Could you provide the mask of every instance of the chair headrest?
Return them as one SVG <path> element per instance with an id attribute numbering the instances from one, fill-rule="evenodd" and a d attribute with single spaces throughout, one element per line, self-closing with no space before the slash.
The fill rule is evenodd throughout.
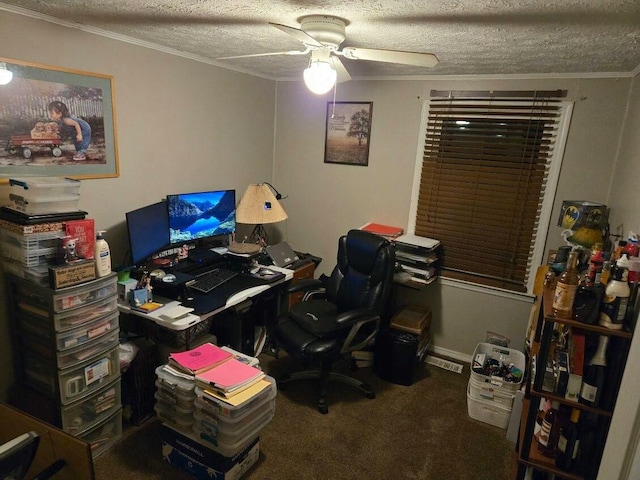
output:
<path id="1" fill-rule="evenodd" d="M 368 274 L 372 273 L 375 267 L 377 258 L 377 254 L 380 249 L 388 244 L 387 240 L 380 236 L 369 232 L 353 229 L 348 232 L 346 241 L 347 255 L 350 266 L 363 273 Z"/>

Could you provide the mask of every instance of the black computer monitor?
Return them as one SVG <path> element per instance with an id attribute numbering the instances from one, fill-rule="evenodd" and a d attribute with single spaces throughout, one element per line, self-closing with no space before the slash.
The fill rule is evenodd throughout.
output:
<path id="1" fill-rule="evenodd" d="M 152 255 L 165 248 L 170 245 L 169 230 L 169 220 L 168 216 L 167 203 L 163 201 L 140 208 L 126 213 L 126 217 L 132 261 L 134 265 L 141 264 Z"/>
<path id="2" fill-rule="evenodd" d="M 235 212 L 235 190 L 222 190 L 218 191 L 210 191 L 167 195 L 169 221 L 170 243 L 174 245 L 200 241 L 219 236 L 234 233 L 236 229 Z"/>

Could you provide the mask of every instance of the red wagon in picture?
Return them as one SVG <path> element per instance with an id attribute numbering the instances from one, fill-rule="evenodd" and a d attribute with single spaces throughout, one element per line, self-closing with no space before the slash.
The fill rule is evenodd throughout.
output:
<path id="1" fill-rule="evenodd" d="M 34 138 L 29 135 L 12 135 L 8 141 L 5 149 L 10 155 L 14 155 L 20 152 L 25 159 L 29 159 L 33 153 L 32 149 L 50 148 L 53 157 L 60 157 L 62 154 L 62 150 L 60 147 L 61 141 L 59 137 L 39 138 Z"/>

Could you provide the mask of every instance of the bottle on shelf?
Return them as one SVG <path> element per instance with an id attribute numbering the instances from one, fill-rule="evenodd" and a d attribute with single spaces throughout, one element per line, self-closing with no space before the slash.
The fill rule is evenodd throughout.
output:
<path id="1" fill-rule="evenodd" d="M 552 309 L 554 316 L 561 318 L 572 318 L 572 309 L 579 280 L 577 268 L 578 253 L 575 251 L 571 251 L 568 259 L 566 268 L 558 278 L 554 293 Z"/>
<path id="2" fill-rule="evenodd" d="M 640 281 L 640 258 L 634 257 L 629 260 L 628 285 L 629 283 L 630 293 L 626 309 L 623 323 L 630 331 L 634 330 L 638 313 L 637 309 L 638 305 L 637 299 Z"/>
<path id="3" fill-rule="evenodd" d="M 554 429 L 557 431 L 557 427 L 556 422 L 558 421 L 559 409 L 559 401 L 553 400 L 550 407 L 544 417 L 538 439 L 538 451 L 543 455 L 549 457 L 555 457 L 557 437 L 553 435 Z"/>
<path id="4" fill-rule="evenodd" d="M 538 412 L 536 419 L 536 422 L 534 426 L 534 431 L 533 435 L 536 442 L 538 441 L 544 418 L 546 414 L 551 407 L 551 402 L 547 399 L 543 397 L 540 397 Z"/>
<path id="5" fill-rule="evenodd" d="M 575 295 L 572 312 L 573 319 L 586 324 L 595 324 L 599 321 L 600 306 L 604 291 L 604 287 L 599 282 L 595 282 L 595 276 L 587 274 L 583 280 L 579 284 Z"/>
<path id="6" fill-rule="evenodd" d="M 584 369 L 582 384 L 579 397 L 579 402 L 592 407 L 597 408 L 599 404 L 602 393 L 602 388 L 605 382 L 606 367 L 607 365 L 606 356 L 609 339 L 608 335 L 600 335 L 597 349 L 593 356 Z"/>
<path id="7" fill-rule="evenodd" d="M 610 279 L 611 273 L 611 261 L 607 260 L 606 259 L 603 263 L 603 265 L 602 272 L 600 278 L 600 283 L 605 286 L 607 285 Z"/>
<path id="8" fill-rule="evenodd" d="M 603 265 L 605 258 L 604 253 L 602 249 L 603 247 L 602 243 L 596 243 L 593 247 L 589 261 L 588 268 L 586 277 L 590 279 L 592 283 L 599 283 L 602 272 Z"/>
<path id="9" fill-rule="evenodd" d="M 619 267 L 617 263 L 612 273 L 611 279 L 606 286 L 600 309 L 599 325 L 614 330 L 619 330 L 623 328 L 625 315 L 628 301 L 631 292 L 627 280 L 628 270 L 623 266 Z"/>
<path id="10" fill-rule="evenodd" d="M 578 423 L 581 411 L 576 408 L 572 409 L 570 418 L 568 422 L 564 424 L 560 430 L 558 441 L 557 450 L 555 458 L 555 466 L 564 471 L 570 472 L 573 468 L 577 458 L 580 444 L 579 431 Z"/>

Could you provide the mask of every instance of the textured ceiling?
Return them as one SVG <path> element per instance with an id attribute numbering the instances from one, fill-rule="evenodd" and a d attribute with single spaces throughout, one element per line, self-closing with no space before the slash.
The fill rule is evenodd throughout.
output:
<path id="1" fill-rule="evenodd" d="M 228 60 L 214 60 L 223 56 L 302 50 L 302 44 L 269 24 L 271 22 L 298 28 L 300 17 L 311 14 L 333 15 L 347 19 L 346 39 L 341 48 L 346 46 L 434 53 L 441 62 L 434 68 L 414 67 L 385 63 L 342 59 L 352 77 L 377 77 L 435 75 L 518 75 L 563 74 L 625 75 L 637 74 L 640 67 L 640 0 L 401 0 L 315 1 L 277 0 L 258 2 L 242 0 L 8 0 L 0 3 L 0 9 L 27 14 L 35 12 L 67 22 L 75 22 L 166 49 L 179 51 L 192 58 L 199 58 L 214 64 L 268 78 L 280 79 L 299 78 L 307 63 L 307 56 L 274 56 Z"/>

